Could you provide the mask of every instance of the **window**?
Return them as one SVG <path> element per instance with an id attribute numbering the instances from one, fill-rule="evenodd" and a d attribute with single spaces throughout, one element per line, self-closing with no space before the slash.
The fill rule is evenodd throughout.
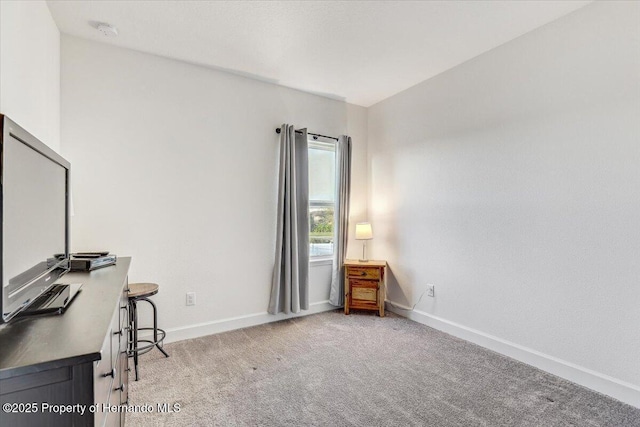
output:
<path id="1" fill-rule="evenodd" d="M 315 140 L 310 139 L 308 143 L 309 184 L 310 232 L 310 257 L 327 257 L 333 255 L 334 241 L 334 220 L 336 171 L 335 164 L 335 143 Z"/>

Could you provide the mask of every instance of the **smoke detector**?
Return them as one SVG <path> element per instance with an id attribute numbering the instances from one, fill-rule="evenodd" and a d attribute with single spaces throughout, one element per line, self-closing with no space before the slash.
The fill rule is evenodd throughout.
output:
<path id="1" fill-rule="evenodd" d="M 115 37 L 119 34 L 118 33 L 117 29 L 113 26 L 105 23 L 101 23 L 97 24 L 96 29 L 105 36 L 108 37 Z"/>

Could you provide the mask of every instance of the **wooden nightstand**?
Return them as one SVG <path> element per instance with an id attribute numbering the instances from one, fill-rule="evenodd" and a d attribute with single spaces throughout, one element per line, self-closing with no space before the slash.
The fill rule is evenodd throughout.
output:
<path id="1" fill-rule="evenodd" d="M 345 314 L 349 315 L 350 309 L 361 309 L 378 311 L 380 317 L 384 317 L 384 304 L 386 292 L 386 261 L 375 261 L 373 260 L 361 262 L 356 260 L 346 260 L 344 264 L 345 270 Z"/>

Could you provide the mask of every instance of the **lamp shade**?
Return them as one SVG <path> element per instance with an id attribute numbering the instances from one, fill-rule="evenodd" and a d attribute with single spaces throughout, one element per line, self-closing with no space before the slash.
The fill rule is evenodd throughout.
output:
<path id="1" fill-rule="evenodd" d="M 369 240 L 373 238 L 372 228 L 370 223 L 357 223 L 356 226 L 356 235 L 355 239 L 358 240 Z"/>

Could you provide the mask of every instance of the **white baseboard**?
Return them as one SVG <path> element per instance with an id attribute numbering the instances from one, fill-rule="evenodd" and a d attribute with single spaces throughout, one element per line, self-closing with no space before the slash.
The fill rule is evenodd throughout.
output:
<path id="1" fill-rule="evenodd" d="M 273 315 L 263 312 L 246 315 L 180 327 L 176 328 L 166 329 L 166 336 L 165 343 L 173 342 L 200 337 L 204 336 L 258 325 L 307 315 L 334 310 L 338 308 L 330 304 L 328 300 L 310 304 L 309 310 L 304 310 L 299 313 L 286 315 L 282 313 Z"/>
<path id="2" fill-rule="evenodd" d="M 640 408 L 640 387 L 603 374 L 542 353 L 537 351 L 467 327 L 430 314 L 401 305 L 387 300 L 386 305 L 389 311 L 418 322 L 512 358 L 583 386 L 619 400 L 636 407 Z"/>

